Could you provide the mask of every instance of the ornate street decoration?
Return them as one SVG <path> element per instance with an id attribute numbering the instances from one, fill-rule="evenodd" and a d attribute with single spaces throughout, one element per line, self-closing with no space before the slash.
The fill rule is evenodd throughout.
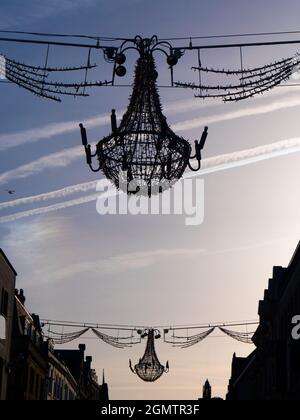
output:
<path id="1" fill-rule="evenodd" d="M 196 153 L 193 157 L 190 143 L 181 137 L 177 136 L 170 128 L 165 117 L 162 112 L 162 108 L 156 84 L 158 74 L 156 70 L 153 54 L 155 50 L 164 51 L 155 37 L 150 40 L 136 39 L 135 47 L 140 55 L 137 63 L 133 91 L 127 111 L 123 117 L 119 127 L 117 125 L 116 115 L 114 109 L 111 116 L 112 128 L 112 133 L 97 144 L 96 150 L 93 154 L 87 140 L 86 129 L 80 124 L 83 145 L 85 149 L 88 164 L 93 172 L 103 171 L 106 177 L 118 188 L 130 194 L 151 195 L 163 192 L 169 188 L 182 177 L 187 167 L 194 171 L 200 170 L 201 164 L 201 152 L 206 142 L 208 131 L 206 126 L 200 141 L 195 142 Z M 115 60 L 119 64 L 116 69 L 117 75 L 124 75 L 126 71 L 123 65 L 126 59 L 124 50 L 116 55 Z M 180 56 L 180 51 L 167 56 L 168 65 L 176 65 Z M 96 157 L 98 161 L 98 166 L 94 167 L 91 160 Z M 190 160 L 197 160 L 196 168 Z"/>
<path id="2" fill-rule="evenodd" d="M 171 77 L 169 82 L 165 86 L 175 88 L 188 88 L 196 91 L 195 96 L 203 99 L 210 98 L 221 99 L 225 102 L 241 101 L 266 92 L 290 79 L 293 74 L 299 75 L 300 58 L 298 52 L 289 57 L 285 57 L 270 64 L 257 65 L 247 69 L 244 65 L 244 51 L 249 48 L 273 46 L 294 45 L 300 44 L 300 40 L 255 42 L 211 45 L 194 45 L 195 39 L 187 37 L 165 40 L 154 36 L 150 39 L 137 36 L 133 39 L 82 35 L 50 34 L 16 32 L 13 34 L 23 37 L 13 38 L 0 36 L 1 43 L 17 43 L 21 45 L 38 45 L 42 48 L 46 46 L 46 54 L 42 52 L 42 65 L 34 65 L 11 59 L 0 52 L 0 79 L 4 79 L 41 97 L 61 102 L 61 96 L 88 96 L 91 88 L 115 86 L 120 86 L 118 81 L 128 73 L 125 65 L 127 58 L 126 53 L 130 50 L 138 50 L 142 59 L 158 51 L 166 54 Z M 220 50 L 225 49 L 240 50 L 240 67 L 235 69 L 213 68 L 204 64 L 203 52 L 212 49 Z M 87 51 L 87 63 L 76 65 L 57 64 L 52 67 L 49 63 L 57 55 L 51 51 L 58 48 L 76 48 L 80 51 Z M 181 82 L 175 80 L 175 67 L 186 52 L 192 53 L 197 64 L 191 67 L 196 73 L 196 81 Z M 104 80 L 100 81 L 91 79 L 90 74 L 98 65 L 91 62 L 95 52 L 99 58 L 99 52 L 103 53 L 104 61 L 111 65 L 112 74 Z M 74 82 L 65 78 L 61 81 L 56 77 L 52 78 L 53 75 L 69 76 L 75 72 L 84 72 L 81 81 Z M 205 80 L 208 74 L 209 84 Z"/>
<path id="3" fill-rule="evenodd" d="M 138 361 L 140 362 L 133 367 L 131 361 L 129 362 L 131 371 L 135 374 L 142 380 L 146 382 L 154 382 L 158 380 L 163 374 L 169 372 L 169 362 L 166 363 L 166 367 L 162 366 L 157 356 L 155 348 L 155 339 L 160 339 L 161 337 L 159 331 L 151 329 L 143 333 L 142 338 L 148 337 L 146 349 L 143 357 Z"/>
<path id="4" fill-rule="evenodd" d="M 80 338 L 90 331 L 101 341 L 117 349 L 127 349 L 137 345 L 141 344 L 144 339 L 148 339 L 144 355 L 134 367 L 130 359 L 129 362 L 130 370 L 142 380 L 146 382 L 155 382 L 165 373 L 169 373 L 169 364 L 167 361 L 166 366 L 161 365 L 155 350 L 155 340 L 161 340 L 166 344 L 170 345 L 175 348 L 187 349 L 200 343 L 207 338 L 218 328 L 225 335 L 244 344 L 253 344 L 252 339 L 254 332 L 248 331 L 248 327 L 258 325 L 258 322 L 228 324 L 224 323 L 222 325 L 212 324 L 197 326 L 197 325 L 172 327 L 163 330 L 163 336 L 161 332 L 163 327 L 120 326 L 111 324 L 107 325 L 82 323 L 78 324 L 74 323 L 66 323 L 62 321 L 51 321 L 43 320 L 43 326 L 48 325 L 48 333 L 44 335 L 55 345 L 65 344 Z M 246 332 L 241 332 L 230 330 L 224 327 L 234 326 L 246 327 Z M 55 331 L 50 327 L 62 327 L 62 332 Z M 77 330 L 68 332 L 64 328 L 77 327 Z"/>
<path id="5" fill-rule="evenodd" d="M 189 142 L 172 131 L 162 111 L 157 82 L 158 76 L 154 59 L 156 53 L 164 54 L 170 71 L 170 81 L 165 83 L 163 87 L 193 90 L 197 98 L 221 99 L 225 102 L 240 101 L 262 94 L 282 84 L 294 75 L 294 79 L 299 79 L 300 57 L 298 53 L 267 64 L 245 67 L 244 53 L 247 48 L 275 45 L 300 45 L 300 40 L 258 42 L 209 45 L 194 45 L 195 39 L 187 38 L 164 40 L 154 36 L 150 38 L 110 38 L 82 35 L 22 33 L 14 33 L 22 38 L 0 37 L 2 43 L 16 43 L 23 45 L 38 45 L 46 50 L 42 56 L 42 64 L 34 65 L 15 60 L 0 53 L 0 82 L 9 82 L 27 90 L 38 96 L 57 101 L 65 96 L 86 97 L 92 88 L 108 89 L 109 87 L 128 86 L 128 82 L 120 82 L 128 73 L 128 53 L 133 51 L 138 53 L 133 90 L 127 110 L 118 126 L 115 110 L 111 114 L 111 133 L 98 142 L 95 150 L 89 145 L 85 128 L 81 125 L 81 133 L 88 166 L 95 172 L 101 171 L 113 184 L 116 188 L 127 193 L 148 196 L 160 193 L 168 189 L 183 177 L 186 169 L 197 171 L 201 168 L 202 153 L 209 131 L 206 126 L 200 141 L 196 141 L 194 153 Z M 239 67 L 228 69 L 211 68 L 203 56 L 203 52 L 213 49 L 219 50 L 225 48 L 240 51 Z M 50 63 L 57 55 L 51 51 L 60 48 L 74 48 L 88 54 L 76 64 Z M 184 64 L 184 56 L 188 54 L 193 55 L 195 80 L 183 81 L 176 81 L 175 71 L 178 63 Z M 98 69 L 97 61 L 101 56 L 100 51 L 104 56 L 105 67 L 108 71 L 107 77 L 91 77 Z M 70 77 L 78 73 L 77 81 Z"/>

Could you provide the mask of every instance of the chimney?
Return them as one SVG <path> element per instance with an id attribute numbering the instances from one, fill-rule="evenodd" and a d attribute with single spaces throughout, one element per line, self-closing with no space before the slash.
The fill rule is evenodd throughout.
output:
<path id="1" fill-rule="evenodd" d="M 81 354 L 82 359 L 84 362 L 84 355 L 86 348 L 85 344 L 79 344 L 78 349 L 79 347 L 79 351 Z"/>
<path id="2" fill-rule="evenodd" d="M 22 289 L 20 289 L 19 293 L 16 289 L 17 294 L 17 298 L 18 298 L 22 305 L 25 305 L 26 299 L 24 294 L 24 290 Z"/>
<path id="3" fill-rule="evenodd" d="M 91 356 L 87 356 L 86 359 L 86 366 L 88 371 L 92 370 L 91 369 L 92 358 Z"/>

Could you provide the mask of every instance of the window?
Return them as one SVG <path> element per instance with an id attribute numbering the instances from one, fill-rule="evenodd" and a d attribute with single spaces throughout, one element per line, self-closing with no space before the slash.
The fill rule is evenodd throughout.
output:
<path id="1" fill-rule="evenodd" d="M 33 394 L 34 390 L 34 381 L 35 377 L 34 379 L 35 374 L 33 369 L 31 368 L 30 369 L 29 387 L 29 393 L 32 394 Z"/>
<path id="2" fill-rule="evenodd" d="M 0 358 L 0 398 L 1 400 L 2 389 L 3 371 L 4 363 L 2 358 Z"/>
<path id="3" fill-rule="evenodd" d="M 1 302 L 0 313 L 5 317 L 9 316 L 8 315 L 8 304 L 9 296 L 7 290 L 6 291 L 3 287 L 1 294 Z"/>
<path id="4" fill-rule="evenodd" d="M 40 383 L 40 379 L 39 375 L 36 375 L 35 390 L 35 396 L 38 401 L 39 397 L 39 391 L 40 391 L 39 387 Z"/>

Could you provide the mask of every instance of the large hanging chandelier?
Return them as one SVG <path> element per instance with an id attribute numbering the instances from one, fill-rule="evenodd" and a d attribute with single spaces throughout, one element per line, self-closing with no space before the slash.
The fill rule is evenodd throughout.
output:
<path id="1" fill-rule="evenodd" d="M 140 362 L 133 367 L 131 361 L 129 362 L 131 371 L 135 374 L 141 379 L 146 382 L 154 382 L 160 378 L 164 373 L 169 373 L 169 362 L 166 363 L 166 367 L 162 366 L 157 356 L 155 349 L 155 339 L 160 339 L 161 337 L 160 332 L 155 330 L 151 329 L 142 333 L 142 338 L 148 337 L 146 349 L 143 357 L 138 361 Z"/>
<path id="2" fill-rule="evenodd" d="M 182 177 L 187 167 L 194 171 L 199 170 L 201 165 L 201 153 L 207 138 L 208 130 L 206 126 L 200 141 L 195 141 L 196 153 L 192 157 L 192 148 L 189 142 L 183 138 L 178 136 L 171 130 L 163 113 L 156 83 L 158 75 L 154 60 L 153 53 L 158 50 L 164 52 L 167 56 L 167 62 L 171 67 L 175 65 L 180 57 L 180 51 L 166 52 L 154 36 L 152 39 L 142 39 L 137 37 L 133 48 L 140 52 L 136 67 L 132 96 L 127 110 L 118 128 L 114 109 L 111 116 L 112 128 L 112 133 L 100 141 L 97 145 L 95 153 L 93 154 L 87 140 L 86 131 L 82 124 L 80 125 L 83 144 L 85 148 L 88 164 L 94 173 L 102 170 L 106 177 L 119 189 L 129 194 L 152 195 L 163 192 L 169 188 Z M 126 60 L 125 52 L 127 48 L 123 48 L 115 57 L 117 76 L 124 76 L 127 70 L 123 65 Z M 97 168 L 93 166 L 92 161 L 95 156 L 98 161 Z M 197 160 L 197 167 L 193 166 L 189 159 Z"/>

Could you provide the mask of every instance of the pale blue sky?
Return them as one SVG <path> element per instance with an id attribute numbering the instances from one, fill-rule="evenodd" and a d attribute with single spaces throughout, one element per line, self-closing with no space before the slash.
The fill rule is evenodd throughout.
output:
<path id="1" fill-rule="evenodd" d="M 275 264 L 287 265 L 299 238 L 299 154 L 294 154 L 252 165 L 205 176 L 205 223 L 198 227 L 185 227 L 183 217 L 165 217 L 98 216 L 93 203 L 0 225 L 1 245 L 19 272 L 18 287 L 25 288 L 30 310 L 48 318 L 109 323 L 158 324 L 176 324 L 253 319 L 257 318 L 257 306 Z M 125 0 L 27 1 L 3 0 L 1 4 L 0 29 L 94 34 L 108 36 L 157 35 L 161 37 L 210 35 L 226 33 L 297 30 L 300 3 L 296 1 L 225 1 L 212 0 L 208 2 L 168 0 L 159 1 Z M 95 90 L 90 98 L 79 100 L 67 99 L 61 104 L 48 102 L 10 85 L 0 85 L 1 94 L 0 163 L 1 176 L 9 177 L 1 184 L 0 201 L 6 201 L 5 188 L 17 190 L 17 198 L 44 193 L 78 183 L 97 179 L 84 164 L 84 156 L 63 167 L 53 167 L 54 156 L 48 159 L 47 168 L 34 173 L 19 167 L 80 144 L 79 131 L 57 134 L 31 144 L 26 138 L 24 144 L 3 150 L 2 145 L 21 139 L 20 134 L 33 130 L 25 138 L 37 137 L 37 129 L 45 133 L 45 126 L 62 122 L 77 122 L 101 115 L 109 115 L 111 108 L 125 109 L 130 90 Z M 171 371 L 155 384 L 143 384 L 128 370 L 128 359 L 137 360 L 144 350 L 143 346 L 123 351 L 112 349 L 99 341 L 87 339 L 88 351 L 93 357 L 98 374 L 104 366 L 111 389 L 111 397 L 116 399 L 195 398 L 200 395 L 204 381 L 209 378 L 216 394 L 224 395 L 229 377 L 232 353 L 248 354 L 252 348 L 218 336 L 185 351 L 158 344 L 160 362 L 170 361 Z M 165 111 L 171 124 L 179 124 L 196 117 L 204 121 L 235 111 L 244 111 L 244 115 L 211 124 L 205 158 L 273 143 L 286 139 L 300 137 L 298 91 L 281 88 L 264 97 L 241 104 L 200 107 L 191 92 L 161 90 L 162 103 L 175 106 L 177 113 Z M 245 57 L 247 65 L 266 62 L 297 52 L 297 48 L 287 48 L 249 51 Z M 38 63 L 42 53 L 41 49 L 1 43 L 0 52 L 14 58 Z M 55 50 L 49 60 L 77 63 L 86 58 L 76 50 L 67 52 Z M 207 53 L 204 59 L 209 63 L 231 64 L 236 52 Z M 109 132 L 109 126 L 88 129 L 90 138 L 96 140 Z M 198 137 L 201 128 L 187 129 L 179 133 L 192 140 Z M 187 112 L 176 101 L 193 100 L 195 105 Z M 1 216 L 32 208 L 21 206 L 0 212 Z M 178 71 L 181 79 L 187 80 L 191 73 L 181 66 Z M 263 107 L 274 103 L 279 109 L 262 114 Z M 162 83 L 167 72 L 163 63 L 158 61 Z"/>

